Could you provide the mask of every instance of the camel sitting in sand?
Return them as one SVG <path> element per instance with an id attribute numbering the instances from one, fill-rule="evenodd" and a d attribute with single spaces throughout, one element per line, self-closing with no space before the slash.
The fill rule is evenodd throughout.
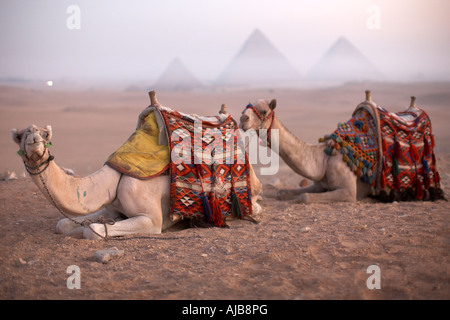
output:
<path id="1" fill-rule="evenodd" d="M 302 203 L 322 203 L 343 201 L 351 203 L 371 195 L 371 186 L 361 181 L 350 169 L 341 157 L 326 154 L 324 151 L 327 145 L 323 143 L 309 144 L 295 137 L 279 120 L 274 113 L 276 106 L 276 99 L 269 102 L 265 100 L 260 100 L 254 104 L 249 104 L 244 110 L 240 119 L 240 128 L 245 131 L 251 129 L 255 130 L 259 135 L 259 129 L 274 130 L 279 130 L 279 155 L 294 172 L 314 182 L 312 185 L 296 189 L 283 189 L 278 191 L 277 200 L 296 200 Z M 366 103 L 371 103 L 370 92 L 366 91 Z M 410 108 L 415 108 L 415 104 L 412 102 Z"/>
<path id="2" fill-rule="evenodd" d="M 340 157 L 332 156 L 328 156 L 324 151 L 327 145 L 321 144 L 310 144 L 303 141 L 294 136 L 281 122 L 274 113 L 276 106 L 276 101 L 275 99 L 270 102 L 261 99 L 244 110 L 240 120 L 240 128 L 246 131 L 250 129 L 255 129 L 259 134 L 259 129 L 265 129 L 278 130 L 279 134 L 279 155 L 294 172 L 315 182 L 312 185 L 297 189 L 286 189 L 278 191 L 277 196 L 278 200 L 290 200 L 295 199 L 303 203 L 323 203 L 335 201 L 354 201 L 368 196 L 370 192 L 370 186 L 361 182 L 357 178 Z"/>
<path id="3" fill-rule="evenodd" d="M 141 180 L 122 174 L 106 165 L 94 173 L 85 177 L 78 178 L 70 175 L 63 169 L 56 164 L 48 148 L 52 135 L 52 127 L 40 128 L 32 124 L 26 129 L 19 131 L 15 129 L 11 130 L 12 138 L 20 147 L 19 154 L 22 158 L 27 170 L 35 183 L 47 199 L 65 215 L 76 215 L 81 217 L 71 218 L 67 217 L 59 221 L 56 228 L 56 232 L 91 239 L 139 234 L 158 234 L 173 225 L 181 218 L 176 214 L 172 219 L 169 212 L 170 188 L 170 175 L 163 175 L 147 180 Z M 254 213 L 259 213 L 261 209 L 256 200 L 261 189 L 259 181 L 251 168 L 250 175 L 252 187 L 252 204 Z M 158 104 L 153 94 L 152 105 Z M 84 224 L 92 221 L 101 223 Z"/>
<path id="4" fill-rule="evenodd" d="M 259 129 L 265 129 L 267 133 L 259 137 L 271 142 L 269 131 L 278 130 L 278 141 L 273 142 L 280 144 L 272 150 L 279 150 L 279 155 L 291 169 L 300 175 L 313 181 L 312 185 L 296 189 L 287 189 L 279 190 L 277 194 L 277 200 L 296 200 L 303 203 L 320 203 L 344 201 L 353 202 L 364 198 L 372 194 L 372 186 L 368 183 L 364 182 L 352 171 L 348 165 L 338 153 L 325 152 L 328 147 L 326 143 L 310 144 L 300 140 L 291 133 L 278 119 L 275 115 L 276 99 L 270 102 L 260 99 L 257 103 L 248 105 L 242 113 L 239 126 L 245 131 L 252 129 L 260 134 Z M 437 179 L 434 187 L 430 188 L 427 198 L 431 200 L 446 199 Z M 366 100 L 358 106 L 368 106 L 372 108 L 377 108 L 370 96 L 370 91 L 366 91 Z M 411 103 L 405 113 L 411 113 L 422 112 L 415 106 L 415 97 L 411 97 Z M 392 201 L 399 196 L 392 192 L 389 196 L 380 194 L 378 198 L 382 201 Z M 371 169 L 374 177 L 381 172 L 382 161 L 378 161 Z M 382 150 L 380 144 L 382 139 L 378 138 L 378 148 Z M 419 191 L 417 199 L 423 199 Z"/>

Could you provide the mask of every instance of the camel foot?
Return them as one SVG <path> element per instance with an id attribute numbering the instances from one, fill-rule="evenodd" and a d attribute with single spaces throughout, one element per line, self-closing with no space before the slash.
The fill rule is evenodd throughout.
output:
<path id="1" fill-rule="evenodd" d="M 77 227 L 78 227 L 78 225 L 66 218 L 59 220 L 56 226 L 56 233 L 61 234 L 68 234 Z"/>
<path id="2" fill-rule="evenodd" d="M 345 189 L 338 189 L 336 190 L 319 193 L 304 193 L 296 197 L 295 202 L 298 203 L 322 203 L 345 202 L 356 202 L 356 196 Z"/>
<path id="3" fill-rule="evenodd" d="M 85 227 L 83 231 L 83 238 L 90 240 L 101 240 L 106 235 L 105 228 L 103 224 L 94 223 L 89 226 L 90 227 Z"/>
<path id="4" fill-rule="evenodd" d="M 57 223 L 56 228 L 56 233 L 61 234 L 69 235 L 74 237 L 77 238 L 82 238 L 84 227 L 83 227 L 67 218 L 63 218 Z"/>
<path id="5" fill-rule="evenodd" d="M 304 193 L 297 197 L 295 201 L 293 202 L 297 203 L 300 203 L 305 204 L 313 202 L 311 200 L 310 194 L 306 193 Z"/>
<path id="6" fill-rule="evenodd" d="M 276 199 L 279 200 L 283 201 L 290 200 L 294 199 L 298 194 L 298 191 L 300 190 L 294 189 L 282 189 L 278 191 L 276 195 Z"/>

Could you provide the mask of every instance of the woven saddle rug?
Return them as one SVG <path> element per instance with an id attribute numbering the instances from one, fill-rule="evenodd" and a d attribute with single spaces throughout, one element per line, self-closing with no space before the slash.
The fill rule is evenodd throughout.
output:
<path id="1" fill-rule="evenodd" d="M 204 218 L 220 227 L 225 225 L 225 218 L 231 214 L 241 218 L 252 214 L 250 175 L 249 163 L 241 140 L 237 135 L 237 122 L 230 116 L 202 117 L 184 114 L 168 108 L 159 108 L 160 112 L 166 125 L 171 155 L 170 169 L 171 179 L 171 203 L 170 208 L 172 214 L 177 214 L 187 218 Z"/>
<path id="2" fill-rule="evenodd" d="M 171 153 L 170 171 L 171 179 L 171 213 L 187 218 L 204 218 L 220 227 L 224 226 L 225 218 L 232 214 L 241 218 L 252 214 L 250 174 L 249 163 L 243 145 L 237 145 L 243 142 L 236 136 L 237 122 L 229 115 L 223 120 L 218 116 L 206 118 L 184 114 L 168 108 L 159 108 L 166 125 Z"/>
<path id="3" fill-rule="evenodd" d="M 436 192 L 441 193 L 439 174 L 436 167 L 436 160 L 434 152 L 434 140 L 432 132 L 431 122 L 426 112 L 420 109 L 416 112 L 406 112 L 392 113 L 372 103 L 365 102 L 358 105 L 349 121 L 338 124 L 338 128 L 331 134 L 319 139 L 327 145 L 325 152 L 329 155 L 342 154 L 343 159 L 354 173 L 364 182 L 372 185 L 374 195 L 380 195 L 380 199 L 384 201 L 405 200 L 434 200 L 439 198 Z"/>

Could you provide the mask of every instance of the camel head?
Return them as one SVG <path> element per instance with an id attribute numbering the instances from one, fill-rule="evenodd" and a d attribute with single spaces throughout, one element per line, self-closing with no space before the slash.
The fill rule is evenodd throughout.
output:
<path id="1" fill-rule="evenodd" d="M 268 129 L 271 124 L 271 114 L 273 113 L 276 106 L 276 101 L 274 98 L 270 103 L 266 100 L 261 99 L 255 104 L 248 104 L 246 108 L 244 109 L 240 118 L 240 122 L 239 127 L 245 131 L 252 129 L 256 130 L 258 132 L 259 129 Z"/>
<path id="2" fill-rule="evenodd" d="M 13 141 L 17 143 L 20 147 L 18 154 L 30 165 L 47 160 L 48 159 L 43 159 L 52 137 L 52 128 L 48 125 L 44 128 L 37 127 L 36 125 L 31 125 L 27 128 L 22 130 L 12 129 L 11 134 Z"/>

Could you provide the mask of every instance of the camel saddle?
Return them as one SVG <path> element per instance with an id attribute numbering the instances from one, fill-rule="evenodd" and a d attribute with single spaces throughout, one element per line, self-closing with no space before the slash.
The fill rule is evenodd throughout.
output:
<path id="1" fill-rule="evenodd" d="M 344 123 L 339 123 L 337 129 L 331 134 L 319 139 L 327 145 L 325 152 L 329 155 L 342 154 L 343 159 L 349 167 L 362 181 L 371 185 L 374 195 L 378 195 L 381 201 L 434 200 L 443 198 L 443 193 L 440 187 L 440 178 L 436 166 L 436 158 L 434 152 L 434 138 L 430 119 L 425 111 L 418 108 L 396 113 L 392 113 L 370 101 L 365 101 L 357 106 L 350 120 Z"/>
<path id="2" fill-rule="evenodd" d="M 186 114 L 163 106 L 151 106 L 142 112 L 146 117 L 139 121 L 136 130 L 124 144 L 107 159 L 106 164 L 124 174 L 140 179 L 150 179 L 166 173 L 171 176 L 170 195 L 170 208 L 171 216 L 179 215 L 183 218 L 203 218 L 217 226 L 225 227 L 225 218 L 232 214 L 241 218 L 252 214 L 250 175 L 249 162 L 243 148 L 233 148 L 242 141 L 236 136 L 237 123 L 230 115 L 222 114 L 210 117 Z M 230 145 L 234 151 L 230 153 Z"/>

